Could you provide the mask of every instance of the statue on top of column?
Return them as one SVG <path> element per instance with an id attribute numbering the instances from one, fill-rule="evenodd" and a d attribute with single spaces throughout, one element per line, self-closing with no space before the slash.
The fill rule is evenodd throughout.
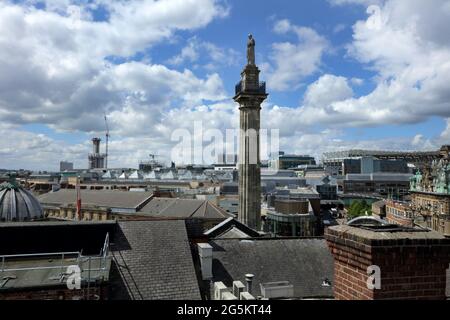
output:
<path id="1" fill-rule="evenodd" d="M 252 65 L 255 66 L 255 41 L 252 35 L 250 33 L 248 37 L 247 50 L 247 55 L 248 65 Z"/>

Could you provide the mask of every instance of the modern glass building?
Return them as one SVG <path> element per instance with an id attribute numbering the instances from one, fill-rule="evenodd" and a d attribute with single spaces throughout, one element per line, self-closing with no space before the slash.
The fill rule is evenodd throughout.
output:
<path id="1" fill-rule="evenodd" d="M 265 227 L 265 231 L 271 233 L 275 236 L 286 237 L 309 237 L 317 235 L 317 218 L 314 214 L 310 202 L 307 200 L 277 199 L 275 202 L 275 208 L 269 209 L 267 212 Z"/>
<path id="2" fill-rule="evenodd" d="M 270 169 L 275 170 L 285 170 L 289 169 L 296 168 L 303 165 L 316 165 L 315 158 L 308 155 L 288 155 L 283 152 L 278 152 L 280 153 L 272 155 L 269 164 Z"/>

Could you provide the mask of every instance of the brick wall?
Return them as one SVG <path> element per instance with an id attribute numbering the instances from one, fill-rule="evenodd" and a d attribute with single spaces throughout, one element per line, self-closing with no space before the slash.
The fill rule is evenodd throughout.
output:
<path id="1" fill-rule="evenodd" d="M 446 298 L 446 273 L 450 263 L 450 239 L 446 239 L 433 232 L 402 233 L 379 233 L 346 226 L 327 228 L 325 236 L 330 249 L 335 259 L 335 279 L 334 287 L 336 300 L 374 300 L 395 299 L 408 300 L 412 299 L 429 300 L 442 300 Z M 381 270 L 381 290 L 369 289 L 367 285 L 368 276 L 367 267 L 377 265 Z"/>
<path id="2" fill-rule="evenodd" d="M 408 217 L 397 216 L 388 212 L 386 215 L 386 219 L 389 223 L 394 224 L 396 224 L 407 227 L 413 227 L 414 225 L 414 220 L 412 219 L 406 218 Z"/>

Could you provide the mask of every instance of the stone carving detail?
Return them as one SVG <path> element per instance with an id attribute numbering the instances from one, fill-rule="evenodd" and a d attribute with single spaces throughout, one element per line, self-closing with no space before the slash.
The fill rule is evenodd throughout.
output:
<path id="1" fill-rule="evenodd" d="M 411 178 L 410 183 L 411 191 L 417 191 L 444 194 L 450 194 L 450 161 L 443 159 L 439 160 L 436 160 L 431 163 L 431 166 L 424 169 L 423 172 L 418 171 L 415 176 Z"/>
<path id="2" fill-rule="evenodd" d="M 252 66 L 256 65 L 255 60 L 255 41 L 252 35 L 251 34 L 248 36 L 247 51 L 247 55 L 248 65 L 252 65 Z"/>
<path id="3" fill-rule="evenodd" d="M 450 163 L 449 163 L 446 168 L 446 172 L 447 186 L 447 193 L 450 193 Z"/>

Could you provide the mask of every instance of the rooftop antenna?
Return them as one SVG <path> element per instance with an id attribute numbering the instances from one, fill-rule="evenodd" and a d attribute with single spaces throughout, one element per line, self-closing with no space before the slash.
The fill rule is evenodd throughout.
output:
<path id="1" fill-rule="evenodd" d="M 106 129 L 106 151 L 105 166 L 106 170 L 108 167 L 108 150 L 110 134 L 109 133 L 109 129 L 108 125 L 107 118 L 106 114 L 104 114 L 104 117 Z"/>

